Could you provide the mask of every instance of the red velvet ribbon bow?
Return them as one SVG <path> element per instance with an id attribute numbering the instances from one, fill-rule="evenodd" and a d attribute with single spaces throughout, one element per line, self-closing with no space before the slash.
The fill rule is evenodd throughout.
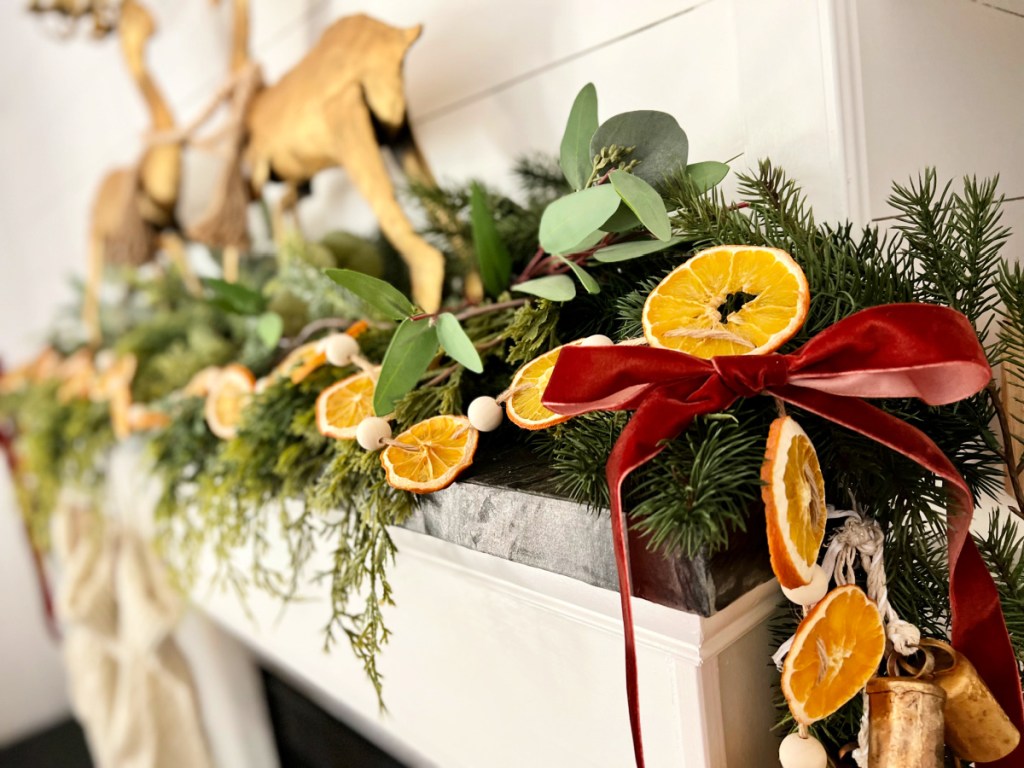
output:
<path id="1" fill-rule="evenodd" d="M 686 430 L 695 416 L 725 410 L 742 397 L 768 394 L 868 437 L 908 457 L 943 480 L 951 493 L 951 508 L 948 515 L 948 547 L 953 645 L 970 659 L 1018 729 L 1024 734 L 1024 713 L 1018 669 L 994 583 L 968 531 L 975 503 L 966 482 L 934 442 L 919 430 L 860 398 L 918 398 L 931 406 L 951 403 L 978 393 L 991 380 L 991 370 L 969 320 L 950 308 L 921 304 L 893 304 L 863 310 L 833 325 L 791 354 L 724 356 L 706 360 L 671 350 L 630 346 L 564 347 L 542 399 L 545 406 L 556 413 L 572 415 L 601 410 L 635 410 L 611 452 L 605 469 L 611 494 L 611 517 L 625 635 L 627 698 L 637 767 L 643 766 L 634 632 L 630 597 L 632 593 L 621 486 L 629 473 L 658 454 L 668 441 Z M 1024 743 L 1008 757 L 991 765 L 1003 767 L 1024 765 Z"/>

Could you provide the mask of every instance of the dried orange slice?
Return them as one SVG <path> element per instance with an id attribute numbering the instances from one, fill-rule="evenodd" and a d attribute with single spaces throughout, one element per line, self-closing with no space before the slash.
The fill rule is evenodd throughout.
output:
<path id="1" fill-rule="evenodd" d="M 88 398 L 93 386 L 96 374 L 91 353 L 88 349 L 83 348 L 64 360 L 58 368 L 57 376 L 62 382 L 58 390 L 58 402 L 65 404 L 74 399 L 83 399 Z"/>
<path id="2" fill-rule="evenodd" d="M 61 359 L 61 355 L 48 345 L 33 360 L 7 372 L 0 376 L 0 394 L 5 394 L 17 391 L 30 383 L 45 380 L 57 374 Z"/>
<path id="3" fill-rule="evenodd" d="M 775 350 L 795 334 L 806 318 L 810 296 L 807 280 L 802 270 L 787 252 L 778 249 L 752 246 L 729 245 L 710 248 L 696 254 L 666 277 L 647 298 L 642 315 L 644 334 L 650 346 L 673 349 L 706 359 L 721 355 L 764 354 Z"/>
<path id="4" fill-rule="evenodd" d="M 181 394 L 185 397 L 198 397 L 203 398 L 207 397 L 214 383 L 221 372 L 221 368 L 214 366 L 208 366 L 194 374 L 183 389 Z"/>
<path id="5" fill-rule="evenodd" d="M 206 400 L 204 413 L 207 424 L 213 434 L 222 439 L 232 439 L 237 435 L 242 413 L 252 396 L 255 384 L 254 376 L 246 367 L 239 364 L 232 364 L 222 369 L 212 385 Z"/>
<path id="6" fill-rule="evenodd" d="M 506 413 L 510 421 L 526 430 L 541 430 L 566 421 L 572 417 L 553 413 L 542 404 L 542 398 L 562 349 L 566 346 L 575 346 L 581 344 L 583 340 L 578 340 L 551 350 L 529 362 L 517 371 L 513 378 L 508 391 L 511 393 L 506 402 Z"/>
<path id="7" fill-rule="evenodd" d="M 279 377 L 288 376 L 293 384 L 298 384 L 308 376 L 326 363 L 327 359 L 321 341 L 314 341 L 302 345 L 291 351 L 271 372 L 268 378 L 272 380 Z"/>
<path id="8" fill-rule="evenodd" d="M 814 447 L 807 435 L 795 420 L 788 416 L 774 420 L 770 426 L 765 459 L 761 472 L 763 500 L 765 504 L 767 533 L 772 569 L 783 587 L 793 589 L 810 583 L 825 531 L 827 515 L 823 477 Z"/>
<path id="9" fill-rule="evenodd" d="M 365 331 L 369 329 L 369 323 L 364 320 L 357 320 L 347 327 L 344 333 L 354 338 L 357 338 L 362 335 Z"/>
<path id="10" fill-rule="evenodd" d="M 316 402 L 316 419 L 319 432 L 324 436 L 336 439 L 350 440 L 355 439 L 357 426 L 363 419 L 374 415 L 373 398 L 375 383 L 374 377 L 369 372 L 361 372 L 341 380 L 322 391 Z"/>
<path id="11" fill-rule="evenodd" d="M 396 437 L 394 441 L 402 445 L 389 445 L 381 452 L 381 462 L 386 472 L 387 480 L 392 487 L 417 493 L 428 493 L 440 490 L 450 485 L 461 472 L 471 465 L 478 441 L 478 431 L 470 425 L 467 418 L 460 416 L 441 415 L 418 423 Z"/>
<path id="12" fill-rule="evenodd" d="M 127 429 L 132 432 L 164 429 L 172 423 L 168 414 L 137 403 L 129 406 L 126 415 Z"/>
<path id="13" fill-rule="evenodd" d="M 130 417 L 130 413 L 132 405 L 130 390 L 125 386 L 111 391 L 109 398 L 109 406 L 111 422 L 114 434 L 117 439 L 122 440 L 130 436 L 132 431 Z"/>
<path id="14" fill-rule="evenodd" d="M 117 358 L 100 371 L 99 375 L 94 379 L 90 394 L 91 399 L 97 402 L 101 402 L 110 400 L 126 391 L 130 391 L 131 384 L 137 368 L 137 360 L 134 355 L 128 354 Z"/>
<path id="15" fill-rule="evenodd" d="M 855 584 L 835 588 L 828 593 L 803 620 L 798 628 L 783 666 L 781 686 L 792 713 L 798 723 L 809 725 L 832 714 L 861 690 L 870 678 L 876 674 L 885 646 L 885 634 L 877 607 Z"/>

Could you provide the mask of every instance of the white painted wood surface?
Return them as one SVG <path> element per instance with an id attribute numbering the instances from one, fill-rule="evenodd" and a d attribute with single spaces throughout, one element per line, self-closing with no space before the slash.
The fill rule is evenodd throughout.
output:
<path id="1" fill-rule="evenodd" d="M 394 634 L 381 659 L 388 713 L 379 714 L 375 693 L 343 641 L 330 655 L 323 653 L 321 632 L 328 612 L 326 586 L 304 590 L 303 600 L 281 611 L 275 599 L 253 594 L 249 606 L 260 622 L 254 625 L 233 594 L 200 592 L 196 597 L 207 613 L 291 677 L 315 689 L 324 705 L 412 766 L 519 768 L 523 766 L 629 766 L 632 754 L 624 687 L 621 622 L 617 594 L 562 576 L 465 549 L 399 528 L 392 532 L 400 552 L 390 574 L 397 606 L 387 610 L 387 621 Z M 635 599 L 642 712 L 649 765 L 709 768 L 771 764 L 778 743 L 769 732 L 775 715 L 769 694 L 772 674 L 765 621 L 778 602 L 778 586 L 770 581 L 709 620 Z"/>

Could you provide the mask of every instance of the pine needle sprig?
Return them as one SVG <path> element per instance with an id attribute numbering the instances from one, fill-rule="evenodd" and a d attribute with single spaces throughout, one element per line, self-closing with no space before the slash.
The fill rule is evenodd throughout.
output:
<path id="1" fill-rule="evenodd" d="M 990 516 L 990 525 L 984 536 L 975 535 L 975 539 L 982 556 L 994 578 L 999 592 L 1003 613 L 1018 660 L 1024 668 L 1024 537 L 1018 521 L 999 514 L 999 510 L 993 510 Z"/>
<path id="2" fill-rule="evenodd" d="M 760 466 L 763 459 L 767 426 L 764 409 L 741 404 L 730 412 L 698 418 L 680 439 L 670 442 L 663 453 L 638 471 L 628 493 L 632 517 L 636 528 L 647 536 L 651 547 L 688 557 L 715 552 L 727 546 L 731 532 L 745 529 L 750 515 L 756 511 L 761 489 Z M 763 432 L 753 426 L 763 425 Z"/>
<path id="3" fill-rule="evenodd" d="M 983 343 L 991 346 L 990 326 L 999 304 L 996 282 L 1002 260 L 999 254 L 1009 235 L 1009 229 L 1001 224 L 1003 196 L 997 194 L 998 177 L 981 181 L 971 177 L 964 178 L 962 194 L 952 191 L 952 182 L 947 182 L 940 190 L 935 169 L 928 169 L 906 185 L 895 184 L 888 203 L 900 213 L 893 227 L 901 236 L 915 267 L 915 295 L 917 300 L 949 306 L 963 313 L 970 319 Z"/>

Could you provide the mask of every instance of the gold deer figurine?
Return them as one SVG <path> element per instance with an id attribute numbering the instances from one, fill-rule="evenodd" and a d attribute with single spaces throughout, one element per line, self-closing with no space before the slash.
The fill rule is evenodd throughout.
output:
<path id="1" fill-rule="evenodd" d="M 249 183 L 257 194 L 272 178 L 289 184 L 291 198 L 297 188 L 325 168 L 342 166 L 378 217 L 382 231 L 399 252 L 409 268 L 414 301 L 429 312 L 440 306 L 444 277 L 444 256 L 418 234 L 399 204 L 384 162 L 378 134 L 394 140 L 408 135 L 402 69 L 406 52 L 419 36 L 422 28 L 399 29 L 362 14 L 344 18 L 332 24 L 306 56 L 276 84 L 261 88 L 247 56 L 242 54 L 246 35 L 241 22 L 236 24 L 232 70 L 251 73 L 241 80 L 247 89 L 244 120 L 238 129 L 245 135 L 234 146 L 242 150 L 239 158 L 250 171 Z M 239 205 L 241 190 L 239 163 L 227 169 L 210 212 L 189 232 L 201 241 L 222 246 L 236 245 L 244 228 L 244 205 Z M 432 178 L 418 151 L 401 158 L 407 174 L 418 179 Z M 236 15 L 247 23 L 246 1 L 236 0 Z"/>
<path id="2" fill-rule="evenodd" d="M 149 146 L 134 166 L 112 170 L 102 181 L 93 203 L 90 233 L 90 265 L 84 300 L 83 317 L 91 343 L 100 340 L 99 295 L 105 263 L 138 265 L 154 258 L 159 232 L 174 225 L 181 177 L 181 144 L 176 141 Z M 155 24 L 149 12 L 136 0 L 124 0 L 118 25 L 118 35 L 127 67 L 140 92 L 148 110 L 152 131 L 168 131 L 174 128 L 174 119 L 170 109 L 147 67 L 145 56 L 146 45 L 155 32 Z"/>

